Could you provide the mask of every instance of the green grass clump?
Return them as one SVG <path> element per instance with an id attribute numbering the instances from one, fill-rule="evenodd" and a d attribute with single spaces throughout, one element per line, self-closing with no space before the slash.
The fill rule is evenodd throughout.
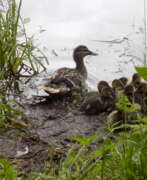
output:
<path id="1" fill-rule="evenodd" d="M 129 132 L 124 132 L 120 133 L 118 137 L 114 141 L 107 137 L 100 146 L 90 151 L 89 148 L 91 144 L 87 143 L 87 138 L 89 142 L 89 137 L 81 138 L 81 148 L 77 150 L 77 148 L 71 148 L 66 155 L 66 158 L 61 161 L 57 169 L 49 166 L 44 173 L 39 174 L 31 179 L 38 180 L 55 180 L 53 179 L 60 180 L 147 180 L 147 121 L 145 120 L 141 124 L 133 126 Z M 92 137 L 95 141 L 95 136 Z M 77 138 L 79 143 L 80 142 L 79 138 Z M 85 139 L 85 143 L 83 142 Z"/>
<path id="2" fill-rule="evenodd" d="M 18 180 L 17 175 L 16 177 L 16 172 L 14 166 L 10 165 L 9 162 L 5 159 L 0 159 L 0 179 L 3 180 Z"/>
<path id="3" fill-rule="evenodd" d="M 18 84 L 16 82 L 22 77 L 29 77 L 36 74 L 39 70 L 40 65 L 44 68 L 45 68 L 43 64 L 43 59 L 47 60 L 47 59 L 44 55 L 33 43 L 26 35 L 24 26 L 23 21 L 20 14 L 22 4 L 22 0 L 19 1 L 18 6 L 17 5 L 15 0 L 12 0 L 8 1 L 2 1 L 0 5 L 1 10 L 0 11 L 0 93 L 5 92 L 5 94 L 8 90 L 12 90 L 16 89 Z M 20 35 L 20 31 L 21 33 L 21 37 L 19 37 Z"/>
<path id="4" fill-rule="evenodd" d="M 36 47 L 33 43 L 33 41 L 28 38 L 26 34 L 24 24 L 23 25 L 24 20 L 22 20 L 20 13 L 21 12 L 22 0 L 17 1 L 13 0 L 7 1 L 0 1 L 0 127 L 1 127 L 12 118 L 16 118 L 16 115 L 25 116 L 21 112 L 11 106 L 8 98 L 9 94 L 15 93 L 19 93 L 19 80 L 22 78 L 30 78 L 39 72 L 40 68 L 45 68 L 43 64 L 44 60 L 48 61 L 46 57 L 41 50 Z"/>

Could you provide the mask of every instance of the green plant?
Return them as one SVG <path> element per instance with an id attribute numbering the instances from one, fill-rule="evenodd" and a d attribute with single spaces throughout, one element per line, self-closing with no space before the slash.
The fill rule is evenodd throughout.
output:
<path id="1" fill-rule="evenodd" d="M 24 25 L 21 17 L 20 14 L 22 4 L 22 0 L 20 0 L 17 7 L 16 1 L 15 0 L 11 0 L 9 1 L 1 2 L 0 7 L 1 8 L 0 13 L 0 30 L 1 28 L 0 35 L 0 92 L 3 93 L 3 92 L 7 93 L 7 91 L 15 89 L 17 90 L 18 86 L 18 80 L 22 77 L 30 77 L 34 75 L 39 71 L 39 67 L 41 66 L 41 67 L 45 68 L 43 64 L 43 59 L 48 60 L 45 56 L 33 43 L 26 35 Z M 23 32 L 20 38 L 19 36 L 20 32 Z"/>
<path id="2" fill-rule="evenodd" d="M 17 180 L 16 171 L 15 172 L 15 167 L 9 164 L 9 162 L 5 159 L 0 159 L 0 179 L 3 180 Z"/>

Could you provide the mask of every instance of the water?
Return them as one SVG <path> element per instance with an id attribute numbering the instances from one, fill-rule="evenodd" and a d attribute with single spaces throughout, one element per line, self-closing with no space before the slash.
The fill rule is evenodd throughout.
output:
<path id="1" fill-rule="evenodd" d="M 143 26 L 143 0 L 139 1 L 135 0 L 111 0 L 110 2 L 105 0 L 93 0 L 93 3 L 89 0 L 80 1 L 76 0 L 70 0 L 70 4 L 68 0 L 57 1 L 57 0 L 51 2 L 46 0 L 42 3 L 41 1 L 36 2 L 35 0 L 25 0 L 23 3 L 22 16 L 31 18 L 31 22 L 26 25 L 26 29 L 29 36 L 35 35 L 36 41 L 35 41 L 38 45 L 47 54 L 50 64 L 47 68 L 49 73 L 41 75 L 36 80 L 31 80 L 37 84 L 30 90 L 33 94 L 37 86 L 36 94 L 40 93 L 40 89 L 44 82 L 42 78 L 48 77 L 57 69 L 61 67 L 75 67 L 74 63 L 72 60 L 72 56 L 73 48 L 80 44 L 88 45 L 88 48 L 99 53 L 99 56 L 95 57 L 87 57 L 85 60 L 86 66 L 88 70 L 88 81 L 87 81 L 89 89 L 96 89 L 97 83 L 101 80 L 106 80 L 110 83 L 114 78 L 118 78 L 122 76 L 130 77 L 135 72 L 134 65 L 141 65 L 143 61 L 144 48 L 143 41 L 144 43 Z M 53 50 L 57 53 L 58 57 L 54 55 Z M 102 40 L 107 41 L 109 42 L 102 42 Z"/>

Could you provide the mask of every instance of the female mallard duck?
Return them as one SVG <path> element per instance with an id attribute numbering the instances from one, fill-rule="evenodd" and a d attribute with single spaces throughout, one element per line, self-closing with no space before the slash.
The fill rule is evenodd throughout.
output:
<path id="1" fill-rule="evenodd" d="M 87 71 L 83 60 L 85 56 L 92 55 L 97 55 L 97 54 L 89 50 L 86 46 L 82 45 L 76 47 L 73 53 L 73 58 L 75 62 L 76 66 L 74 69 L 64 67 L 56 71 L 50 79 L 48 83 L 43 88 L 44 91 L 51 95 L 63 95 L 71 92 L 74 90 L 79 92 L 83 91 L 82 90 L 85 86 L 85 82 L 87 78 Z"/>

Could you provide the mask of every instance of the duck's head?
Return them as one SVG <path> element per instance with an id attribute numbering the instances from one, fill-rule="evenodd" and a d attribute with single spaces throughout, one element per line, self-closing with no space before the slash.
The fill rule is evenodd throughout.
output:
<path id="1" fill-rule="evenodd" d="M 138 92 L 143 93 L 147 93 L 147 83 L 143 82 L 140 82 L 139 86 L 137 90 Z"/>
<path id="2" fill-rule="evenodd" d="M 119 79 L 115 79 L 112 81 L 112 85 L 113 89 L 117 91 L 118 90 L 119 91 L 123 90 L 123 85 Z"/>
<path id="3" fill-rule="evenodd" d="M 102 91 L 101 92 L 101 97 L 107 98 L 110 99 L 114 99 L 115 95 L 115 94 L 112 88 L 110 87 L 104 87 Z"/>
<path id="4" fill-rule="evenodd" d="M 129 96 L 133 96 L 134 92 L 134 88 L 132 84 L 130 84 L 126 86 L 124 90 L 124 94 L 128 95 Z"/>
<path id="5" fill-rule="evenodd" d="M 124 77 L 122 77 L 119 79 L 120 81 L 123 85 L 124 86 L 126 86 L 128 82 L 128 78 Z"/>
<path id="6" fill-rule="evenodd" d="M 109 87 L 109 86 L 108 82 L 104 81 L 100 81 L 97 85 L 97 88 L 100 93 L 102 93 L 100 92 L 104 89 L 102 88 L 108 87 Z"/>
<path id="7" fill-rule="evenodd" d="M 141 82 L 141 78 L 138 73 L 134 73 L 132 77 L 132 83 L 136 89 L 137 88 L 139 87 Z"/>
<path id="8" fill-rule="evenodd" d="M 81 45 L 79 46 L 74 49 L 73 56 L 75 60 L 78 59 L 82 59 L 86 56 L 91 55 L 95 56 L 99 54 L 93 52 L 86 47 L 87 46 Z"/>

